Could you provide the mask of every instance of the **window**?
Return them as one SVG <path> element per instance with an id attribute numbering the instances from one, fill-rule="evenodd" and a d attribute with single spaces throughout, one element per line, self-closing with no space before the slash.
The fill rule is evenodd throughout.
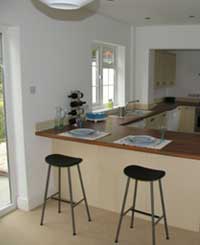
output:
<path id="1" fill-rule="evenodd" d="M 93 108 L 104 108 L 110 99 L 111 100 L 112 100 L 114 105 L 118 105 L 117 98 L 117 59 L 117 48 L 114 46 L 107 45 L 101 44 L 97 45 L 97 43 L 94 48 L 93 46 L 92 53 L 92 104 Z"/>

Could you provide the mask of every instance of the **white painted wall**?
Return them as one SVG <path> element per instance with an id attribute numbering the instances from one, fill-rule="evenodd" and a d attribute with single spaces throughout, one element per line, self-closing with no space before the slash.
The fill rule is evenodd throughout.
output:
<path id="1" fill-rule="evenodd" d="M 129 43 L 131 38 L 130 26 L 107 18 L 99 15 L 84 12 L 73 12 L 53 11 L 48 9 L 36 1 L 18 0 L 5 0 L 0 2 L 0 24 L 15 26 L 19 26 L 20 32 L 21 58 L 21 68 L 22 72 L 21 77 L 22 87 L 23 117 L 26 167 L 27 171 L 28 191 L 26 207 L 31 209 L 41 203 L 44 189 L 44 184 L 46 176 L 46 166 L 43 160 L 45 156 L 51 152 L 51 141 L 34 136 L 36 122 L 50 119 L 54 117 L 56 105 L 67 105 L 66 96 L 72 89 L 81 89 L 85 94 L 85 99 L 90 102 L 90 83 L 91 79 L 90 64 L 90 48 L 93 40 L 98 40 L 117 44 L 125 46 L 126 50 L 126 100 L 129 100 L 130 88 L 130 46 L 134 44 Z M 30 85 L 36 85 L 37 91 L 35 95 L 30 95 L 29 90 Z"/>
<path id="2" fill-rule="evenodd" d="M 200 25 L 189 25 L 187 26 L 159 26 L 137 27 L 136 30 L 136 58 L 135 81 L 135 98 L 139 99 L 143 103 L 149 103 L 153 102 L 154 92 L 153 84 L 149 82 L 149 75 L 148 77 L 149 69 L 149 54 L 151 49 L 200 49 Z"/>
<path id="3" fill-rule="evenodd" d="M 200 94 L 200 49 L 199 51 L 195 50 L 197 51 L 185 51 L 177 52 L 177 66 L 176 81 L 176 85 L 172 90 L 171 88 L 170 94 L 173 94 L 174 96 L 181 97 L 188 97 L 189 94 Z"/>

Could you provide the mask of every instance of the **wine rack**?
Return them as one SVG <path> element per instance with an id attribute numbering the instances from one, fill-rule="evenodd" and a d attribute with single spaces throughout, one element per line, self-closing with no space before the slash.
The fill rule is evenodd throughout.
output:
<path id="1" fill-rule="evenodd" d="M 80 124 L 81 120 L 83 117 L 85 111 L 84 110 L 84 104 L 86 104 L 86 101 L 83 101 L 84 94 L 80 91 L 78 90 L 74 90 L 76 91 L 72 91 L 70 95 L 67 97 L 71 99 L 70 104 L 71 109 L 69 113 L 68 114 L 70 118 L 69 119 L 69 123 L 70 125 L 74 125 L 77 124 L 79 126 L 78 124 Z"/>

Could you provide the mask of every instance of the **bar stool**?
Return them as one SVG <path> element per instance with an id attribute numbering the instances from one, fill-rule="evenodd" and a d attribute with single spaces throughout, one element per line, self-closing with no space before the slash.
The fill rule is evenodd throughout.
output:
<path id="1" fill-rule="evenodd" d="M 166 239 L 169 240 L 169 235 L 167 221 L 165 208 L 164 199 L 161 180 L 165 175 L 165 172 L 163 171 L 156 170 L 142 167 L 140 166 L 133 165 L 129 166 L 124 169 L 124 173 L 128 178 L 126 186 L 124 198 L 121 210 L 120 218 L 118 226 L 117 231 L 115 242 L 117 243 L 119 238 L 120 230 L 123 218 L 129 211 L 132 211 L 131 223 L 130 228 L 133 228 L 134 220 L 134 216 L 135 212 L 138 213 L 149 216 L 151 217 L 152 225 L 152 244 L 154 245 L 156 244 L 155 231 L 155 226 L 163 219 L 164 219 L 164 223 L 166 235 Z M 151 213 L 144 212 L 135 208 L 136 206 L 137 189 L 138 185 L 138 181 L 143 181 L 148 182 L 150 183 L 151 203 Z M 161 200 L 162 208 L 162 212 L 163 212 L 162 216 L 155 215 L 154 210 L 154 184 L 155 180 L 159 182 L 159 187 Z M 125 209 L 126 201 L 129 187 L 130 179 L 134 179 L 135 181 L 135 187 L 133 199 L 133 206 L 126 211 L 124 211 Z M 154 220 L 157 219 L 156 221 Z"/>
<path id="2" fill-rule="evenodd" d="M 42 213 L 40 225 L 43 225 L 45 211 L 48 192 L 49 181 L 50 177 L 51 170 L 51 166 L 58 167 L 58 193 L 54 194 L 53 197 L 57 194 L 60 196 L 55 200 L 58 200 L 58 211 L 60 214 L 61 210 L 61 168 L 67 168 L 68 174 L 68 181 L 69 187 L 70 201 L 64 201 L 70 203 L 71 209 L 72 222 L 73 230 L 73 235 L 76 235 L 76 230 L 74 212 L 74 208 L 80 204 L 83 200 L 85 202 L 86 210 L 88 216 L 88 220 L 90 223 L 91 219 L 88 204 L 84 187 L 80 168 L 79 164 L 82 162 L 82 158 L 76 158 L 59 154 L 53 154 L 46 157 L 45 160 L 49 165 L 47 175 L 46 185 L 44 197 L 44 201 L 42 211 Z M 74 203 L 73 198 L 72 186 L 71 177 L 71 167 L 74 167 L 72 166 L 77 166 L 78 173 L 80 180 L 81 187 L 83 195 L 83 199 L 76 203 Z"/>

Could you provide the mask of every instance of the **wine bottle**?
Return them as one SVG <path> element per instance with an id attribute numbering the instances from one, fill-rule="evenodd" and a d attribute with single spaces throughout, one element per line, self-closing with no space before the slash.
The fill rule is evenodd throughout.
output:
<path id="1" fill-rule="evenodd" d="M 68 113 L 68 115 L 72 115 L 73 116 L 77 115 L 77 111 L 76 110 L 72 110 L 72 111 Z"/>
<path id="2" fill-rule="evenodd" d="M 71 125 L 76 124 L 76 118 L 73 118 L 69 120 L 69 124 Z"/>
<path id="3" fill-rule="evenodd" d="M 83 98 L 83 93 L 79 91 L 71 93 L 72 94 L 67 97 L 74 99 L 80 98 Z"/>
<path id="4" fill-rule="evenodd" d="M 84 101 L 72 101 L 70 104 L 71 107 L 78 107 L 83 105 L 87 103 Z"/>

